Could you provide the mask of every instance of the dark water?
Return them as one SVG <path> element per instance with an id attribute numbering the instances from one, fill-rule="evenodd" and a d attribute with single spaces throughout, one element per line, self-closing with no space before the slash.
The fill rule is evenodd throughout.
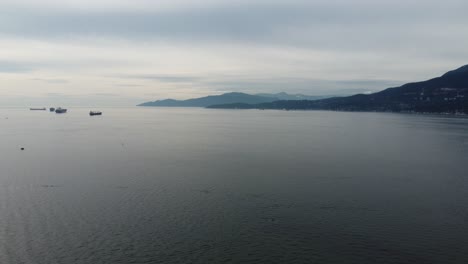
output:
<path id="1" fill-rule="evenodd" d="M 105 109 L 102 117 L 89 117 L 86 109 L 72 109 L 65 115 L 19 109 L 1 109 L 0 114 L 0 263 L 268 263 L 468 263 L 468 119 L 407 115 L 366 113 L 207 110 L 201 109 L 132 108 L 128 109 Z"/>

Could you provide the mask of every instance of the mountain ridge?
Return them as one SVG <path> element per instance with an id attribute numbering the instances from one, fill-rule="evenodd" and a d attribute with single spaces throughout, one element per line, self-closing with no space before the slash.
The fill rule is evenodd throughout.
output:
<path id="1" fill-rule="evenodd" d="M 343 97 L 337 97 L 311 101 L 309 100 L 292 101 L 288 100 L 281 100 L 267 103 L 253 104 L 212 105 L 208 108 L 221 108 L 230 109 L 234 108 L 251 109 L 276 109 L 299 110 L 325 110 L 348 111 L 369 111 L 392 112 L 417 112 L 440 113 L 468 113 L 468 65 L 463 66 L 437 77 L 425 81 L 408 83 L 401 86 L 388 88 L 382 91 L 371 94 L 359 94 Z"/>
<path id="2" fill-rule="evenodd" d="M 261 93 L 263 94 L 251 94 L 236 92 L 231 92 L 218 95 L 212 95 L 204 97 L 181 100 L 168 99 L 146 102 L 138 105 L 138 106 L 153 107 L 207 107 L 213 105 L 221 104 L 240 103 L 253 104 L 264 103 L 287 99 L 288 100 L 303 100 L 305 99 L 312 100 L 328 98 L 333 96 L 311 96 L 299 94 L 295 94 L 293 95 L 283 92 L 275 94 Z"/>

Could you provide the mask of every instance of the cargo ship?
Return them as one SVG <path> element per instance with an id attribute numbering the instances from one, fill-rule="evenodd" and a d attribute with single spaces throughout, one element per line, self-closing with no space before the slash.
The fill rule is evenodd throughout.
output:
<path id="1" fill-rule="evenodd" d="M 67 111 L 68 110 L 60 107 L 58 107 L 55 111 L 55 113 L 61 114 L 62 113 L 66 113 Z"/>
<path id="2" fill-rule="evenodd" d="M 89 115 L 92 116 L 98 115 L 102 115 L 102 112 L 100 111 L 90 111 Z"/>

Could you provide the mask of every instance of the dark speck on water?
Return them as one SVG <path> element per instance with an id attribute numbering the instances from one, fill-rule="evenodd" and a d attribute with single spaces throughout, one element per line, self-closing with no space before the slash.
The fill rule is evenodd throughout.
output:
<path id="1" fill-rule="evenodd" d="M 41 185 L 41 187 L 47 188 L 51 188 L 60 187 L 59 185 Z"/>
<path id="2" fill-rule="evenodd" d="M 107 108 L 105 119 L 90 119 L 87 110 L 78 108 L 65 116 L 41 115 L 18 109 L 2 110 L 11 119 L 0 126 L 0 264 L 93 263 L 376 263 L 468 263 L 468 172 L 468 119 L 437 116 L 309 111 L 234 111 L 187 108 Z M 18 143 L 28 147 L 28 152 L 7 151 L 18 148 Z"/>
<path id="3" fill-rule="evenodd" d="M 208 194 L 212 193 L 212 190 L 207 189 L 203 189 L 201 190 L 197 190 L 200 192 L 204 194 Z"/>

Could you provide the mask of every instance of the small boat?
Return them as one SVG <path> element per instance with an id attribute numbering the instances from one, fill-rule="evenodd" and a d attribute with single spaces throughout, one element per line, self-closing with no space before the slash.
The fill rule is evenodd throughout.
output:
<path id="1" fill-rule="evenodd" d="M 89 115 L 92 116 L 98 115 L 102 115 L 102 112 L 100 111 L 90 111 Z"/>
<path id="2" fill-rule="evenodd" d="M 46 110 L 45 106 L 44 108 L 30 108 L 31 111 L 42 111 Z"/>
<path id="3" fill-rule="evenodd" d="M 68 112 L 66 111 L 68 110 L 60 107 L 58 107 L 55 111 L 55 113 L 59 114 L 64 113 Z"/>
<path id="4" fill-rule="evenodd" d="M 50 112 L 55 112 L 55 108 L 53 107 L 51 107 L 50 110 Z"/>

